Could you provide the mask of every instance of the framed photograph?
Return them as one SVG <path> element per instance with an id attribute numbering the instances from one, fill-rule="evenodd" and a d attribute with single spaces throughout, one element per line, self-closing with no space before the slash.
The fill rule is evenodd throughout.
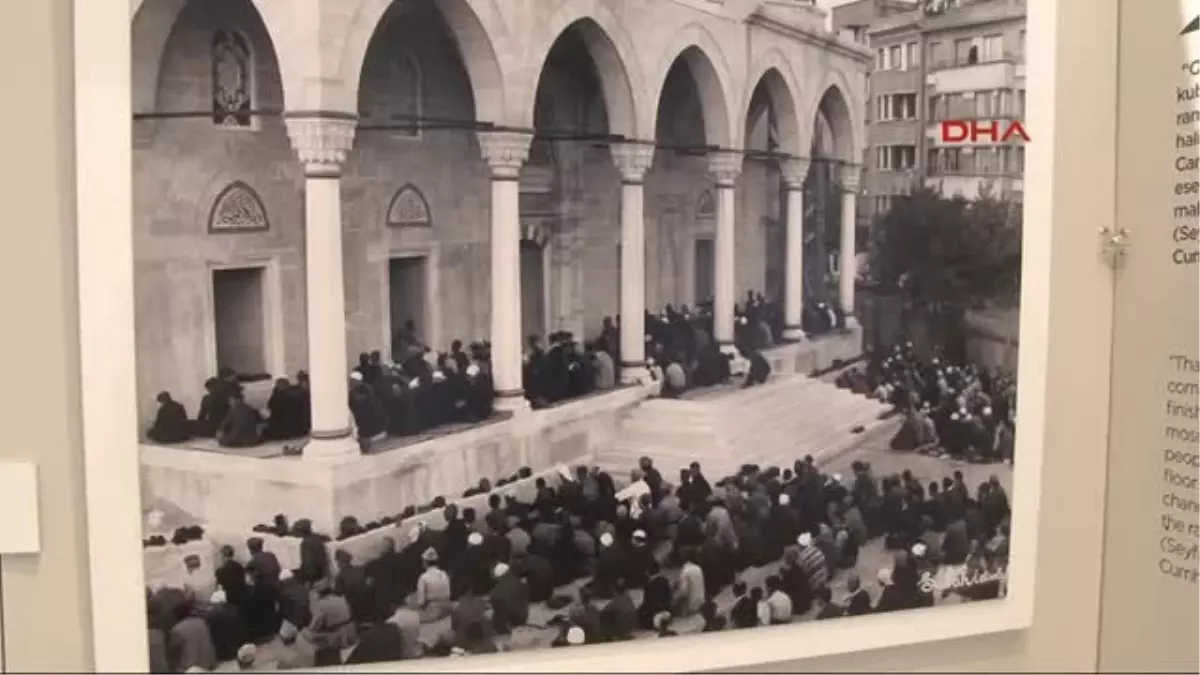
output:
<path id="1" fill-rule="evenodd" d="M 90 0 L 76 4 L 79 273 L 87 491 L 90 538 L 96 667 L 104 671 L 286 670 L 328 666 L 396 671 L 688 671 L 724 668 L 1022 629 L 1031 622 L 1047 366 L 1051 159 L 1029 137 L 1053 122 L 1054 4 L 1019 1 L 590 0 Z"/>

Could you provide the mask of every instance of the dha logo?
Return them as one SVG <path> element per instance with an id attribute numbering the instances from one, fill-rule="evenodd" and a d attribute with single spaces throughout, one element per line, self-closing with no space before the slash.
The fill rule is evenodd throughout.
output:
<path id="1" fill-rule="evenodd" d="M 1030 137 L 1020 122 L 1016 121 L 1007 122 L 1002 125 L 999 121 L 969 120 L 943 120 L 941 124 L 941 142 L 948 144 L 968 143 L 973 144 L 978 143 L 981 137 L 985 137 L 992 143 L 1006 143 L 1015 138 L 1019 138 L 1023 144 L 1031 141 Z"/>

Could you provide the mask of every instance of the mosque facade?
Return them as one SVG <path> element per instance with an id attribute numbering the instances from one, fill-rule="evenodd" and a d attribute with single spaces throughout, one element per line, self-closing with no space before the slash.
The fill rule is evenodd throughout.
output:
<path id="1" fill-rule="evenodd" d="M 845 196 L 831 201 L 842 281 L 830 284 L 830 300 L 853 308 L 855 198 L 862 152 L 869 50 L 827 31 L 823 13 L 806 0 L 142 0 L 133 2 L 134 165 L 136 326 L 141 417 L 152 418 L 155 392 L 168 389 L 192 412 L 217 366 L 280 376 L 307 369 L 312 379 L 314 440 L 348 433 L 345 372 L 360 352 L 389 349 L 394 333 L 409 319 L 426 342 L 445 349 L 453 341 L 491 340 L 496 388 L 503 401 L 520 399 L 521 349 L 527 335 L 565 330 L 591 338 L 605 316 L 621 316 L 622 358 L 634 374 L 640 357 L 642 311 L 714 300 L 718 341 L 732 338 L 732 305 L 751 290 L 784 303 L 789 326 L 798 326 L 803 300 L 825 291 L 824 252 L 815 257 L 804 247 L 825 246 L 811 212 L 830 187 Z"/>

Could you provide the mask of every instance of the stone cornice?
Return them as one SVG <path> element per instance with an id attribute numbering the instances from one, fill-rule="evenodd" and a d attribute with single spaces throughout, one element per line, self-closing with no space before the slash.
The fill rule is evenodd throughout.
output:
<path id="1" fill-rule="evenodd" d="M 870 64 L 874 59 L 874 54 L 872 50 L 864 46 L 849 44 L 840 40 L 833 33 L 819 32 L 786 23 L 759 13 L 754 13 L 746 18 L 746 24 L 756 26 L 783 35 L 796 38 L 803 42 L 831 51 L 840 56 L 847 57 L 864 64 Z"/>
<path id="2" fill-rule="evenodd" d="M 725 187 L 732 187 L 742 172 L 744 157 L 742 152 L 723 150 L 714 152 L 708 155 L 709 170 L 718 186 Z"/>
<path id="3" fill-rule="evenodd" d="M 644 179 L 645 175 L 652 165 L 655 153 L 655 145 L 644 143 L 613 143 L 610 148 L 614 164 L 620 173 L 622 181 L 626 183 L 641 183 Z"/>
<path id="4" fill-rule="evenodd" d="M 313 174 L 329 173 L 337 174 L 353 144 L 357 120 L 349 117 L 315 117 L 285 116 L 284 121 L 288 136 L 299 160 L 304 164 L 306 173 Z"/>
<path id="5" fill-rule="evenodd" d="M 493 178 L 511 180 L 519 178 L 521 169 L 528 158 L 533 137 L 531 133 L 516 131 L 490 131 L 476 133 L 483 159 L 487 162 Z"/>
<path id="6" fill-rule="evenodd" d="M 780 161 L 779 166 L 785 183 L 789 189 L 802 189 L 809 172 L 812 163 L 811 160 L 804 158 L 792 158 Z"/>

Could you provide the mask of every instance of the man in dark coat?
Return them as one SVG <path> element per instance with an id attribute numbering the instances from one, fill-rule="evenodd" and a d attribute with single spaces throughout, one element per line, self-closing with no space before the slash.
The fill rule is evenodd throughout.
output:
<path id="1" fill-rule="evenodd" d="M 228 603 L 236 607 L 241 607 L 248 595 L 248 589 L 245 567 L 234 558 L 234 549 L 230 546 L 226 545 L 221 547 L 220 554 L 222 561 L 215 572 L 215 577 L 219 586 L 225 593 Z M 234 650 L 241 645 L 235 645 Z"/>
<path id="2" fill-rule="evenodd" d="M 258 411 L 248 405 L 240 391 L 235 391 L 231 396 L 231 406 L 227 415 L 217 432 L 217 440 L 221 446 L 231 448 L 242 448 L 253 447 L 261 443 L 262 439 L 259 430 L 261 416 Z"/>
<path id="3" fill-rule="evenodd" d="M 745 388 L 765 383 L 769 377 L 771 372 L 771 367 L 761 352 L 748 346 L 744 345 L 737 348 L 741 356 L 749 361 L 749 368 L 743 386 Z"/>
<path id="4" fill-rule="evenodd" d="M 158 394 L 157 399 L 159 405 L 153 425 L 147 432 L 147 436 L 156 443 L 169 444 L 185 442 L 191 438 L 190 425 L 186 411 L 183 406 L 172 398 L 169 392 L 163 391 Z"/>
<path id="5" fill-rule="evenodd" d="M 509 565 L 501 562 L 496 564 L 493 570 L 495 583 L 489 595 L 493 612 L 493 623 L 496 633 L 505 635 L 510 634 L 513 628 L 525 625 L 529 617 L 530 592 L 528 586 L 510 569 Z"/>

